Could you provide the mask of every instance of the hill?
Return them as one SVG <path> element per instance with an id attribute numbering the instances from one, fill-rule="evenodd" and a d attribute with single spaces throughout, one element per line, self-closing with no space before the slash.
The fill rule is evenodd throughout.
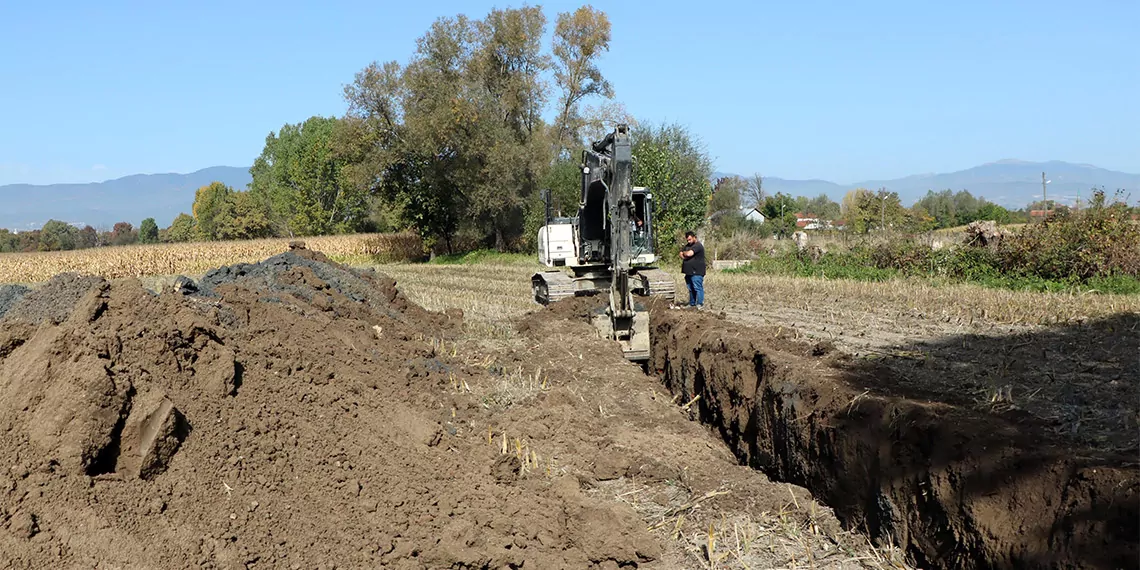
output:
<path id="1" fill-rule="evenodd" d="M 1048 196 L 1060 203 L 1072 204 L 1078 196 L 1087 200 L 1092 188 L 1104 188 L 1109 194 L 1120 188 L 1133 193 L 1133 199 L 1140 195 L 1140 175 L 1113 171 L 1086 164 L 1076 164 L 1060 161 L 1034 162 L 1006 159 L 950 173 L 916 175 L 895 179 L 864 181 L 846 184 L 840 184 L 824 180 L 793 180 L 774 177 L 764 177 L 765 191 L 770 194 L 778 192 L 812 197 L 824 193 L 838 202 L 848 190 L 861 187 L 871 189 L 885 188 L 899 193 L 904 204 L 911 205 L 931 190 L 968 190 L 974 195 L 1006 207 L 1022 208 L 1032 201 L 1039 200 L 1042 191 L 1040 174 L 1044 171 L 1048 180 Z M 714 178 L 732 174 L 719 172 L 714 174 Z"/>
<path id="2" fill-rule="evenodd" d="M 133 175 L 97 183 L 40 185 L 18 184 L 0 186 L 0 202 L 5 205 L 0 211 L 0 228 L 23 230 L 38 229 L 51 218 L 82 226 L 87 225 L 110 228 L 115 222 L 126 221 L 137 227 L 144 218 L 153 217 L 160 226 L 165 227 L 181 212 L 190 212 L 195 190 L 214 181 L 219 181 L 237 189 L 245 189 L 251 180 L 248 167 L 215 166 L 184 174 L 169 173 Z"/>

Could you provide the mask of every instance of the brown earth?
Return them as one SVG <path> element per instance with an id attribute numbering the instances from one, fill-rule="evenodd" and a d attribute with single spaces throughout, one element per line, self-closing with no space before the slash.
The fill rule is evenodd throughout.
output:
<path id="1" fill-rule="evenodd" d="M 892 391 L 915 398 L 932 398 L 996 415 L 1028 415 L 1053 438 L 1064 439 L 1071 445 L 1140 456 L 1140 327 L 1140 313 L 1125 311 L 1049 325 L 1015 325 L 933 315 L 894 307 L 868 307 L 835 298 L 834 310 L 803 310 L 766 299 L 763 305 L 750 308 L 726 307 L 727 319 L 758 328 L 784 331 L 808 342 L 828 341 L 852 358 L 853 367 L 892 382 Z"/>
<path id="2" fill-rule="evenodd" d="M 915 359 L 910 365 L 857 358 L 836 350 L 830 341 L 809 340 L 787 326 L 751 327 L 706 314 L 660 310 L 653 313 L 653 369 L 671 390 L 686 399 L 701 396 L 693 414 L 715 427 L 742 462 L 757 467 L 776 479 L 804 485 L 835 510 L 846 526 L 864 529 L 878 540 L 900 544 L 921 567 L 956 568 L 1064 567 L 1065 568 L 1134 568 L 1140 554 L 1140 480 L 1132 434 L 1118 427 L 1130 420 L 1113 413 L 1134 414 L 1138 391 L 1136 369 L 1138 316 L 1122 315 L 1100 322 L 987 342 L 977 337 L 944 339 L 943 358 Z M 994 399 L 988 409 L 979 409 L 975 392 L 963 388 L 981 366 L 1000 355 L 1008 369 L 1022 349 L 1061 353 L 1054 367 L 1068 373 L 1065 361 L 1103 362 L 1102 373 L 1068 384 L 1069 376 L 1034 378 L 1041 391 L 1068 391 L 1069 397 L 1021 408 L 1007 399 Z M 1040 411 L 1070 404 L 1077 395 L 1093 408 L 1085 417 L 1113 419 L 1096 424 L 1094 443 L 1058 431 L 1056 418 L 1041 418 Z"/>
<path id="3" fill-rule="evenodd" d="M 924 567 L 1135 567 L 1140 485 L 1126 429 L 1135 425 L 1135 365 L 1121 355 L 1135 349 L 1137 323 L 1126 318 L 1033 338 L 952 338 L 936 348 L 951 359 L 920 361 L 898 346 L 888 360 L 852 356 L 828 342 L 808 341 L 797 327 L 745 327 L 716 315 L 654 307 L 654 378 L 623 359 L 617 346 L 598 339 L 588 321 L 602 298 L 571 299 L 522 317 L 510 342 L 469 338 L 459 311 L 429 312 L 408 301 L 388 276 L 331 262 L 301 247 L 258 264 L 241 264 L 148 290 L 138 281 L 62 275 L 34 291 L 0 290 L 7 306 L 0 320 L 0 567 L 121 568 L 861 568 L 902 567 L 897 542 Z M 1104 440 L 1075 435 L 1041 417 L 1055 404 L 999 398 L 984 410 L 962 388 L 963 370 L 978 375 L 998 360 L 1049 395 L 1072 374 L 1066 407 L 1106 389 L 1114 402 L 1074 414 Z M 1050 360 L 1051 382 L 1032 377 L 1043 366 L 1028 357 L 1040 345 L 1064 356 Z M 838 521 L 881 542 L 877 552 Z"/>
<path id="4" fill-rule="evenodd" d="M 20 299 L 0 321 L 0 562 L 4 568 L 691 568 L 736 561 L 754 567 L 788 566 L 806 558 L 817 568 L 878 567 L 856 536 L 841 531 L 835 517 L 801 488 L 775 482 L 740 464 L 650 378 L 574 316 L 589 310 L 585 300 L 537 313 L 521 324 L 522 345 L 486 352 L 463 338 L 460 312 L 431 313 L 407 301 L 393 280 L 375 272 L 348 269 L 302 247 L 257 264 L 227 267 L 155 293 L 133 279 L 109 282 L 62 276 Z"/>

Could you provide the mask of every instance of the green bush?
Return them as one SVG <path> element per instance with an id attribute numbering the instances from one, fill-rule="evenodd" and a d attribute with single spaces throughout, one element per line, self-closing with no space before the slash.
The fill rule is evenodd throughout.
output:
<path id="1" fill-rule="evenodd" d="M 1094 278 L 1140 275 L 1140 226 L 1131 219 L 1129 208 L 1121 201 L 1107 203 L 1103 191 L 1096 191 L 1087 209 L 1075 213 L 1069 210 L 1062 210 L 1043 222 L 1027 225 L 1017 234 L 1008 237 L 996 248 L 1003 270 L 1013 274 L 1076 282 L 1085 282 Z"/>
<path id="2" fill-rule="evenodd" d="M 906 276 L 945 279 L 956 282 L 972 282 L 991 287 L 1045 291 L 1077 290 L 1129 294 L 1140 293 L 1140 224 L 1133 220 L 1126 204 L 1118 200 L 1108 205 L 1102 192 L 1096 192 L 1088 209 L 1078 212 L 1062 211 L 1044 222 L 1032 224 L 989 245 L 936 249 L 926 244 L 907 239 L 859 243 L 844 251 L 820 253 L 809 248 L 803 251 L 790 250 L 762 257 L 741 270 L 767 273 L 877 281 Z"/>

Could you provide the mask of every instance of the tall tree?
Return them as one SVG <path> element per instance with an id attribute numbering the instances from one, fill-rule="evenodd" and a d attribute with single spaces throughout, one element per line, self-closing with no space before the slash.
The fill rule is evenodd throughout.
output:
<path id="1" fill-rule="evenodd" d="M 796 231 L 796 217 L 797 205 L 795 200 L 792 196 L 780 192 L 766 197 L 760 211 L 765 216 L 765 224 L 771 226 L 774 233 L 783 238 L 788 236 Z"/>
<path id="2" fill-rule="evenodd" d="M 643 122 L 639 129 L 631 130 L 632 150 L 634 161 L 633 184 L 651 189 L 656 203 L 655 229 L 658 240 L 666 240 L 676 250 L 685 231 L 699 229 L 703 226 L 711 191 L 710 177 L 712 172 L 712 162 L 702 141 L 681 124 L 650 125 Z"/>
<path id="3" fill-rule="evenodd" d="M 896 226 L 901 226 L 905 219 L 906 212 L 897 193 L 881 189 L 875 192 L 866 191 L 858 194 L 853 212 L 847 215 L 848 222 L 855 231 L 861 233 L 867 233 L 874 229 L 884 230 Z"/>
<path id="4" fill-rule="evenodd" d="M 70 250 L 75 249 L 79 230 L 73 226 L 64 222 L 52 219 L 45 223 L 41 229 L 39 236 L 39 249 L 42 251 L 51 251 Z"/>
<path id="5" fill-rule="evenodd" d="M 140 225 L 138 235 L 139 243 L 158 243 L 159 231 L 155 218 L 151 217 L 143 220 Z"/>
<path id="6" fill-rule="evenodd" d="M 337 118 L 314 116 L 302 123 L 284 125 L 279 133 L 270 133 L 266 139 L 265 147 L 251 169 L 252 180 L 250 192 L 270 210 L 275 231 L 282 235 L 317 235 L 352 231 L 368 217 L 368 190 L 355 184 L 344 168 L 347 161 L 335 151 L 333 141 L 340 122 Z"/>
<path id="7" fill-rule="evenodd" d="M 712 189 L 712 195 L 709 201 L 707 217 L 714 233 L 719 236 L 728 236 L 741 227 L 744 217 L 741 211 L 741 195 L 746 191 L 747 183 L 742 177 L 736 176 L 718 178 Z"/>
<path id="8" fill-rule="evenodd" d="M 19 234 L 11 232 L 11 231 L 5 228 L 0 228 L 0 253 L 19 252 Z"/>
<path id="9" fill-rule="evenodd" d="M 231 194 L 225 205 L 216 218 L 218 238 L 226 240 L 249 239 L 268 237 L 272 235 L 272 228 L 270 222 L 270 212 L 268 206 L 249 191 L 238 191 Z"/>
<path id="10" fill-rule="evenodd" d="M 208 185 L 200 187 L 196 192 L 192 210 L 198 239 L 209 241 L 219 239 L 218 230 L 218 218 L 227 206 L 233 191 L 230 187 L 220 182 L 215 181 Z"/>
<path id="11" fill-rule="evenodd" d="M 581 129 L 583 121 L 577 105 L 588 96 L 598 95 L 609 99 L 613 97 L 613 88 L 597 66 L 597 60 L 608 50 L 611 37 L 611 25 L 606 14 L 589 6 L 582 6 L 572 13 L 559 13 L 554 33 L 555 82 L 562 91 L 559 114 L 556 120 L 555 149 L 559 156 L 565 149 L 578 146 L 581 142 Z"/>
<path id="12" fill-rule="evenodd" d="M 197 234 L 195 218 L 185 213 L 180 213 L 172 222 L 166 233 L 166 240 L 170 242 L 188 242 L 194 240 Z"/>
<path id="13" fill-rule="evenodd" d="M 109 237 L 110 244 L 115 246 L 126 245 L 134 243 L 138 240 L 137 232 L 129 222 L 119 222 L 115 223 Z"/>
<path id="14" fill-rule="evenodd" d="M 385 152 L 387 157 L 378 176 L 384 196 L 399 209 L 405 221 L 418 231 L 428 248 L 442 243 L 450 251 L 460 222 L 468 218 L 469 192 L 479 165 L 478 154 L 479 112 L 472 96 L 476 89 L 470 82 L 470 60 L 475 49 L 476 25 L 465 16 L 437 19 L 426 34 L 417 39 L 417 49 L 411 61 L 401 75 L 399 89 L 392 82 L 376 81 L 372 87 L 373 99 L 384 103 L 385 110 L 400 111 L 404 122 L 391 129 L 394 139 Z M 384 71 L 390 77 L 394 66 L 387 66 Z M 367 116 L 375 123 L 377 114 L 373 111 Z"/>
<path id="15" fill-rule="evenodd" d="M 936 224 L 935 220 L 922 205 L 915 204 L 913 207 L 905 211 L 903 222 L 903 227 L 905 231 L 913 233 L 926 232 L 935 228 Z"/>
<path id="16" fill-rule="evenodd" d="M 550 68 L 550 57 L 542 53 L 541 42 L 545 26 L 545 17 L 539 7 L 525 7 L 520 9 L 494 10 L 478 25 L 477 46 L 471 65 L 470 75 L 477 87 L 473 93 L 477 105 L 481 110 L 477 131 L 483 144 L 473 145 L 481 164 L 473 173 L 470 195 L 471 215 L 493 236 L 495 248 L 503 252 L 522 227 L 523 208 L 528 198 L 536 193 L 538 179 L 550 162 L 550 152 L 545 140 L 541 112 L 547 96 L 540 75 Z"/>
<path id="17" fill-rule="evenodd" d="M 749 206 L 757 209 L 761 208 L 764 203 L 766 196 L 763 185 L 763 177 L 758 172 L 747 178 L 747 188 L 742 198 L 745 206 Z"/>
<path id="18" fill-rule="evenodd" d="M 824 193 L 808 201 L 806 208 L 808 213 L 820 219 L 832 221 L 838 219 L 841 215 L 841 209 L 839 204 L 833 201 Z"/>
<path id="19" fill-rule="evenodd" d="M 712 190 L 712 195 L 709 202 L 708 215 L 714 222 L 718 217 L 731 214 L 739 214 L 742 202 L 741 197 L 747 190 L 747 182 L 742 177 L 736 176 L 718 178 Z"/>
<path id="20" fill-rule="evenodd" d="M 98 232 L 91 225 L 87 225 L 79 230 L 76 240 L 76 247 L 82 249 L 96 247 L 98 244 Z"/>
<path id="21" fill-rule="evenodd" d="M 857 215 L 860 202 L 865 195 L 873 194 L 870 190 L 863 188 L 857 188 L 847 192 L 844 196 L 841 202 L 841 214 L 850 224 L 852 216 Z"/>

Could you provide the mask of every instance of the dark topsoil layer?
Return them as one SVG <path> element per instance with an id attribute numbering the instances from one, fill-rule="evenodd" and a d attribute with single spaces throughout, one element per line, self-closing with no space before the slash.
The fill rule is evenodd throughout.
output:
<path id="1" fill-rule="evenodd" d="M 687 399 L 700 395 L 698 417 L 717 429 L 742 462 L 761 469 L 775 479 L 803 485 L 831 507 L 846 525 L 867 531 L 878 540 L 904 546 L 910 556 L 925 568 L 1134 568 L 1140 558 L 1140 482 L 1136 449 L 1122 451 L 1115 445 L 1087 447 L 1057 433 L 1054 424 L 1009 406 L 987 409 L 971 397 L 954 391 L 953 371 L 934 365 L 928 382 L 920 364 L 907 369 L 911 374 L 839 353 L 828 344 L 798 341 L 790 329 L 744 327 L 713 315 L 657 309 L 652 317 L 653 354 L 650 366 L 672 391 Z M 1140 329 L 1140 317 L 1125 314 L 1092 329 L 1117 332 L 1099 337 L 1105 347 L 1131 346 L 1131 352 L 1117 353 L 1118 360 L 1130 359 L 1128 378 L 1110 368 L 1102 381 L 1112 388 L 1102 409 L 1121 407 L 1134 414 L 1137 406 L 1136 341 L 1119 335 Z M 1035 340 L 1017 339 L 1016 348 L 1049 352 L 1068 345 L 1067 335 L 1052 330 Z M 1128 441 L 1136 434 L 1121 434 L 1103 441 Z M 1083 325 L 1079 335 L 1087 345 L 1090 327 Z"/>

